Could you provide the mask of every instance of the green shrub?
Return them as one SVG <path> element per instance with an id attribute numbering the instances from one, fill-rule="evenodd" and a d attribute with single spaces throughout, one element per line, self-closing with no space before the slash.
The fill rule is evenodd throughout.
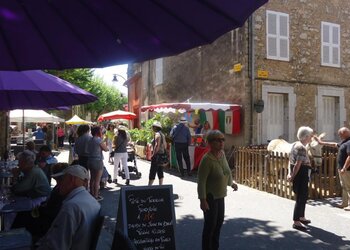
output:
<path id="1" fill-rule="evenodd" d="M 172 118 L 167 115 L 157 113 L 154 117 L 146 121 L 142 121 L 141 124 L 142 128 L 140 129 L 134 128 L 136 129 L 129 130 L 132 141 L 136 142 L 137 143 L 151 143 L 152 140 L 154 135 L 153 133 L 152 126 L 155 121 L 159 121 L 162 125 L 162 132 L 167 136 L 169 136 L 170 131 L 174 123 Z"/>

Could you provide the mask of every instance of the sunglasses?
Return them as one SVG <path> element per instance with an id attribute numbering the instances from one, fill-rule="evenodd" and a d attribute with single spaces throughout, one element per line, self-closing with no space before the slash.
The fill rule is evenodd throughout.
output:
<path id="1" fill-rule="evenodd" d="M 225 138 L 214 138 L 216 139 L 212 139 L 212 141 L 217 142 L 224 142 L 225 140 Z"/>

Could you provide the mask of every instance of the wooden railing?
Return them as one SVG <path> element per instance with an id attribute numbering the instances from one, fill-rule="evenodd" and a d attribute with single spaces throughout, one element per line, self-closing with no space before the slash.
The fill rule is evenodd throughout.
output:
<path id="1" fill-rule="evenodd" d="M 268 192 L 283 197 L 291 199 L 293 198 L 292 183 L 288 182 L 287 178 L 289 163 L 287 154 L 269 153 L 267 152 L 266 148 L 236 148 L 234 152 L 234 164 L 233 171 L 234 177 L 237 182 L 259 190 Z M 309 196 L 311 199 L 315 199 L 339 196 L 341 195 L 341 190 L 338 178 L 336 166 L 336 155 L 332 153 L 325 153 L 323 156 L 323 163 L 316 173 L 311 174 L 309 185 Z"/>

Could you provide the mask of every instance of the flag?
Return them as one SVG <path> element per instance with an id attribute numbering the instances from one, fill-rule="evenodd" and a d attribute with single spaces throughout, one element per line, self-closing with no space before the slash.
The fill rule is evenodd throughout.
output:
<path id="1" fill-rule="evenodd" d="M 238 107 L 239 108 L 234 108 L 231 110 L 225 111 L 225 114 L 224 119 L 222 119 L 220 123 L 224 124 L 225 132 L 227 134 L 236 134 L 240 133 L 240 108 Z"/>
<path id="2" fill-rule="evenodd" d="M 219 117 L 218 119 L 219 113 L 217 110 L 209 111 L 205 111 L 201 110 L 200 115 L 200 121 L 202 125 L 205 121 L 208 121 L 211 129 L 215 130 L 219 129 Z"/>

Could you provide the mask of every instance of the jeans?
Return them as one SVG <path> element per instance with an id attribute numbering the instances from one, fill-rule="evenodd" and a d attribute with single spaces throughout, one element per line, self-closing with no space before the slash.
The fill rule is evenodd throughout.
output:
<path id="1" fill-rule="evenodd" d="M 293 191 L 295 194 L 295 199 L 296 201 L 294 209 L 293 218 L 294 221 L 299 221 L 300 216 L 301 217 L 305 217 L 305 209 L 306 203 L 308 196 L 308 167 L 306 166 L 301 165 L 299 170 L 293 181 Z"/>

